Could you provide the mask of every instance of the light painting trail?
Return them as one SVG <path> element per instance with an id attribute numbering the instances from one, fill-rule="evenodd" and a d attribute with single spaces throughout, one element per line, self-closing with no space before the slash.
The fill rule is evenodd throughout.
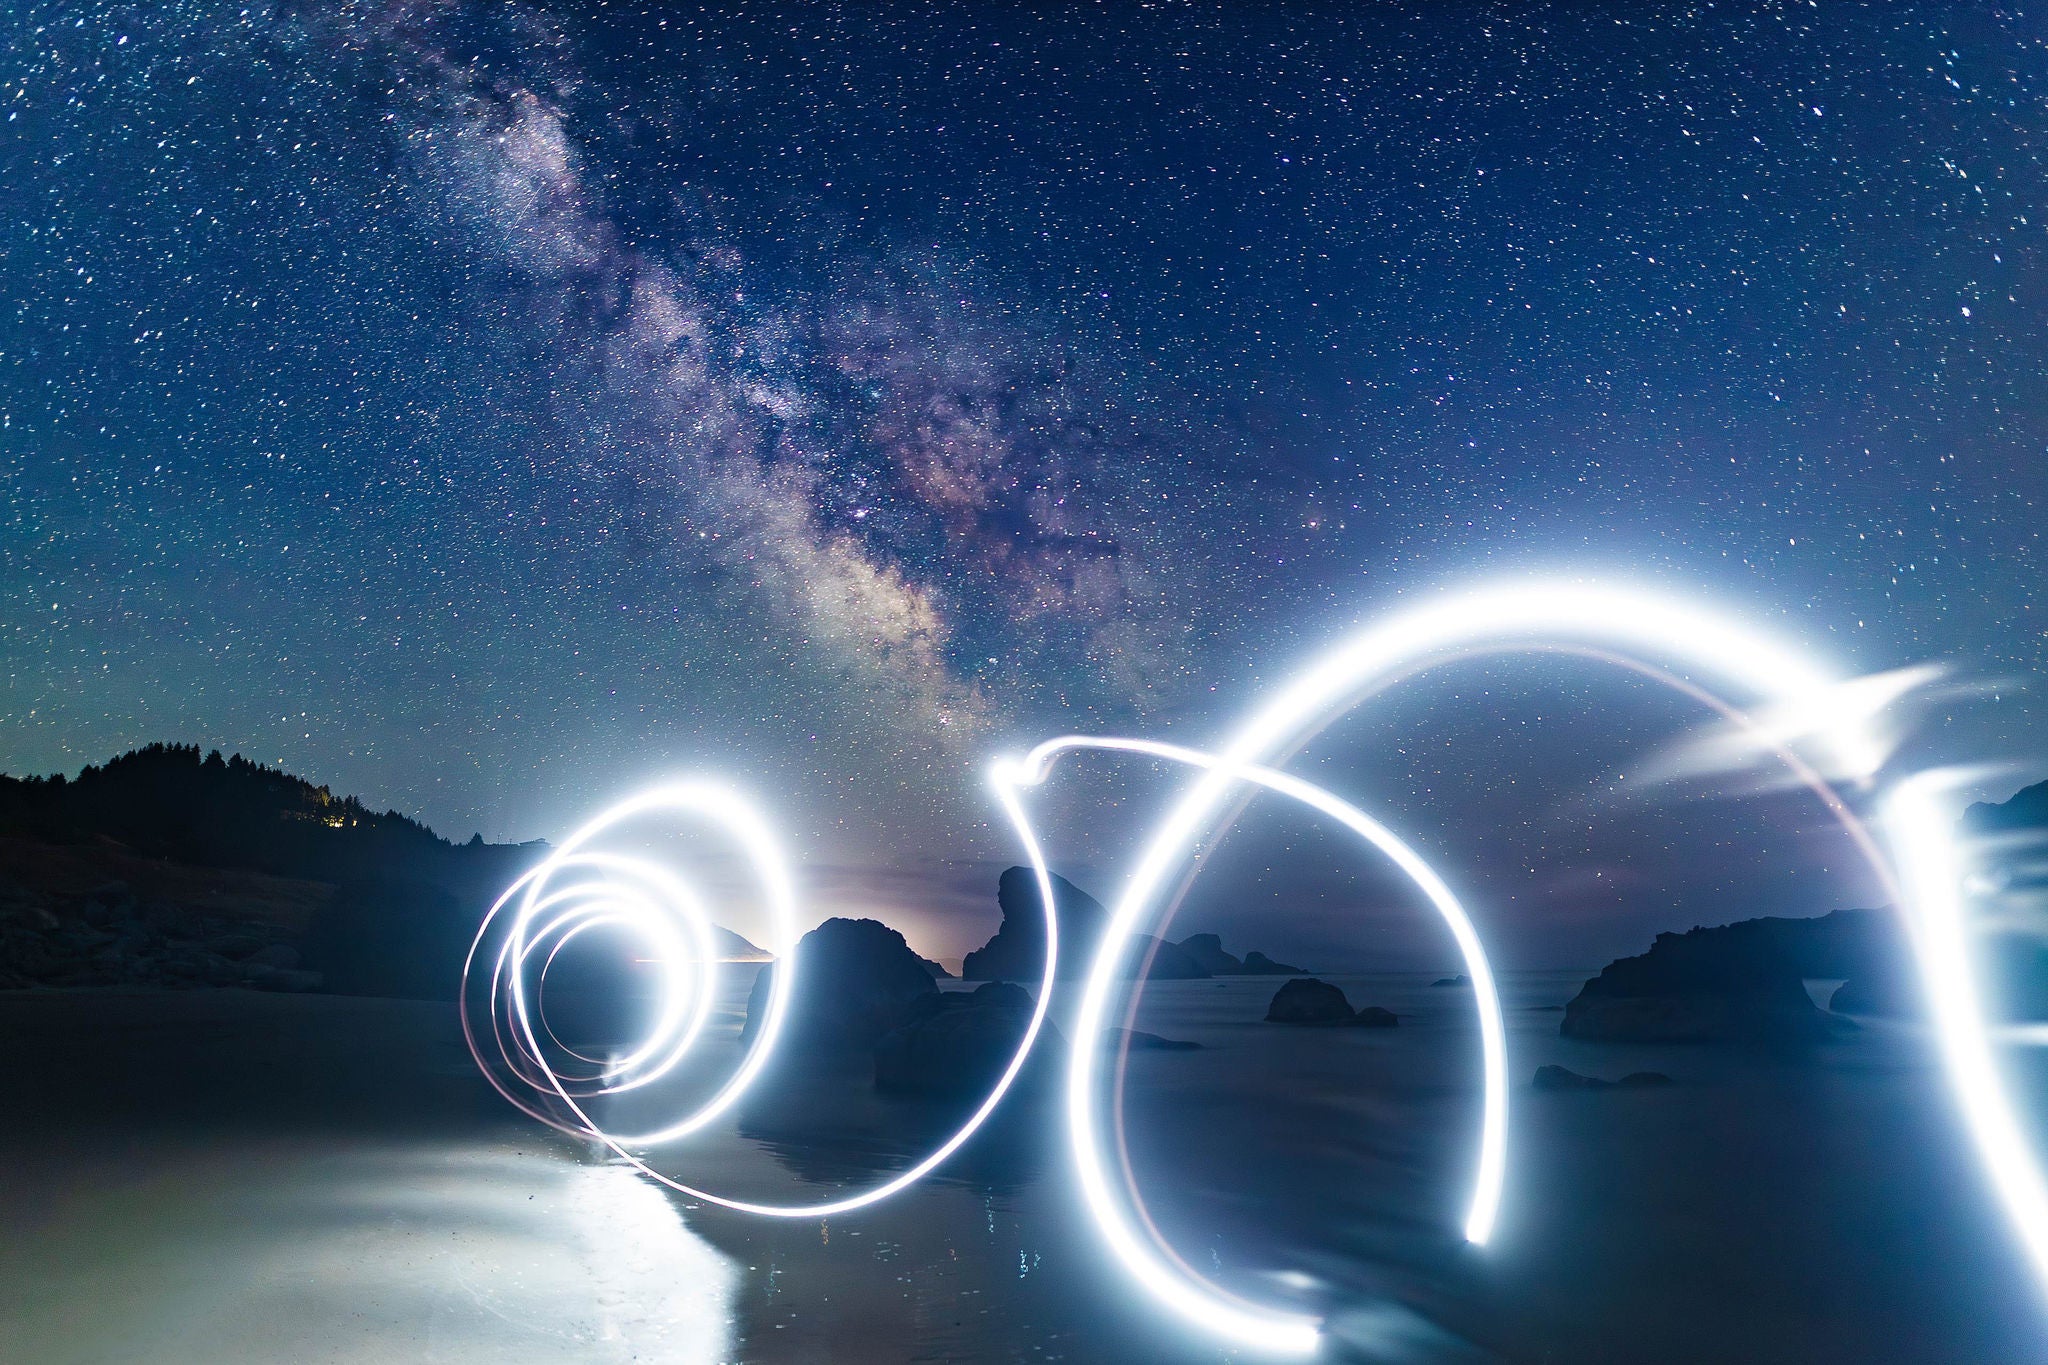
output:
<path id="1" fill-rule="evenodd" d="M 1068 736 L 1044 742 L 1018 763 L 997 763 L 991 777 L 1017 825 L 1042 886 L 1050 878 L 1039 844 L 1012 792 L 1041 783 L 1061 753 L 1086 750 L 1126 752 L 1170 760 L 1286 795 L 1345 826 L 1390 859 L 1425 895 L 1452 933 L 1472 981 L 1482 1037 L 1484 1104 L 1478 1170 L 1466 1226 L 1492 1226 L 1505 1170 L 1507 1090 L 1505 1031 L 1496 983 L 1478 934 L 1453 892 L 1417 853 L 1385 826 L 1320 787 L 1278 771 L 1250 765 L 1227 768 L 1216 757 L 1174 745 L 1134 739 Z M 1190 1319 L 1217 1333 L 1278 1350 L 1311 1349 L 1320 1335 L 1314 1321 L 1245 1303 L 1198 1276 L 1154 1236 L 1152 1250 L 1143 1246 L 1107 1185 L 1092 1107 L 1077 1105 L 1070 1087 L 1068 1115 L 1083 1195 L 1096 1223 L 1125 1267 L 1157 1296 Z M 1085 1016 L 1074 1038 L 1070 1083 L 1094 1085 L 1092 1064 L 1102 1027 Z M 1096 963 L 1119 964 L 1111 939 L 1106 934 Z"/>
<path id="2" fill-rule="evenodd" d="M 561 1131 L 597 1140 L 642 1173 L 681 1193 L 742 1212 L 786 1218 L 824 1217 L 865 1207 L 915 1183 L 957 1151 L 993 1113 L 1027 1061 L 1049 1008 L 1057 962 L 1057 930 L 1049 882 L 1041 881 L 1048 951 L 1034 1011 L 1012 1059 L 986 1099 L 948 1139 L 913 1166 L 872 1188 L 828 1201 L 783 1205 L 748 1201 L 689 1185 L 651 1166 L 641 1152 L 686 1138 L 729 1109 L 756 1080 L 772 1054 L 797 985 L 795 945 L 800 934 L 794 883 L 770 826 L 742 796 L 721 784 L 699 781 L 661 786 L 613 806 L 573 833 L 556 853 L 505 891 L 487 915 L 466 962 L 461 996 L 463 1029 L 472 1055 L 495 1088 L 523 1111 Z M 655 816 L 696 820 L 722 831 L 741 847 L 761 887 L 775 931 L 771 949 L 777 960 L 762 1022 L 739 1068 L 710 1100 L 683 1116 L 646 1133 L 618 1134 L 601 1127 L 583 1105 L 594 1094 L 615 1093 L 650 1083 L 673 1070 L 694 1043 L 712 999 L 710 921 L 700 899 L 672 874 L 653 861 L 591 850 L 610 830 Z M 526 960 L 546 947 L 545 964 L 564 940 L 601 917 L 634 928 L 664 948 L 664 997 L 650 1036 L 634 1051 L 583 1084 L 551 1064 L 535 1030 L 537 1011 L 526 990 Z M 680 968 L 687 961 L 698 966 L 696 985 L 684 987 Z M 683 1023 L 681 991 L 694 995 L 689 1023 Z M 674 936 L 673 919 L 696 946 L 692 953 Z M 492 1048 L 483 1046 L 477 1016 L 488 1022 Z M 488 974 L 476 971 L 480 960 L 492 963 Z M 502 936 L 495 955 L 487 948 Z"/>
<path id="3" fill-rule="evenodd" d="M 1900 878 L 1821 768 L 1871 787 L 1888 756 L 1872 707 L 1830 704 L 1844 680 L 1771 637 L 1687 600 L 1627 589 L 1548 581 L 1467 592 L 1399 613 L 1331 650 L 1278 692 L 1215 754 L 1138 738 L 1062 736 L 990 767 L 991 786 L 1024 849 L 1040 893 L 1048 948 L 1032 1018 L 1003 1074 L 964 1125 L 917 1164 L 869 1190 L 807 1205 L 763 1205 L 696 1188 L 651 1167 L 640 1153 L 700 1131 L 755 1082 L 773 1050 L 793 996 L 799 918 L 793 879 L 767 822 L 731 790 L 709 782 L 678 783 L 628 799 L 592 820 L 492 906 L 464 972 L 463 1027 L 479 1066 L 509 1101 L 553 1127 L 596 1139 L 647 1176 L 688 1195 L 740 1211 L 780 1217 L 817 1217 L 862 1208 L 909 1186 L 945 1161 L 990 1117 L 1022 1070 L 1045 1021 L 1057 977 L 1058 927 L 1048 856 L 1021 799 L 1070 751 L 1113 751 L 1186 764 L 1199 772 L 1147 840 L 1080 986 L 1064 1090 L 1071 1156 L 1089 1218 L 1132 1281 L 1185 1321 L 1246 1349 L 1299 1354 L 1315 1351 L 1323 1334 L 1319 1318 L 1246 1300 L 1199 1275 L 1153 1229 L 1135 1189 L 1113 1190 L 1101 1109 L 1104 1089 L 1098 1048 L 1136 936 L 1168 921 L 1198 870 L 1256 789 L 1289 797 L 1350 830 L 1396 865 L 1428 900 L 1455 939 L 1473 987 L 1482 1047 L 1482 1117 L 1463 1235 L 1474 1245 L 1489 1241 L 1499 1216 L 1509 1157 L 1506 1035 L 1495 977 L 1478 930 L 1446 881 L 1403 840 L 1350 802 L 1275 767 L 1343 714 L 1421 671 L 1482 654 L 1548 651 L 1582 655 L 1642 674 L 1695 699 L 1755 735 L 1817 794 L 1901 908 L 1930 998 L 1933 1027 L 1966 1124 L 2002 1203 L 2048 1285 L 2048 1190 L 1995 1062 L 1967 946 L 1960 850 L 1926 776 L 1897 782 L 1883 804 Z M 590 1097 L 637 1088 L 670 1072 L 702 1032 L 712 995 L 710 921 L 697 895 L 663 867 L 602 849 L 607 832 L 653 815 L 700 821 L 724 832 L 745 850 L 775 923 L 776 970 L 753 1045 L 723 1088 L 692 1112 L 645 1133 L 612 1134 L 584 1109 Z M 555 1041 L 527 984 L 529 958 L 546 965 L 577 934 L 613 924 L 643 938 L 663 965 L 661 1004 L 647 1037 L 626 1057 L 607 1063 L 572 1053 Z M 1801 733 L 1766 732 L 1749 708 L 1808 718 Z M 566 1071 L 540 1043 L 544 1033 L 555 1053 L 596 1067 L 588 1073 Z M 1742 693 L 1741 706 L 1725 701 L 1693 674 Z"/>

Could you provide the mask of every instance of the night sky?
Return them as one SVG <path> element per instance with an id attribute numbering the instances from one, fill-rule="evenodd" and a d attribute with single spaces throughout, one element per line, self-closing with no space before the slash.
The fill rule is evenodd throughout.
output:
<path id="1" fill-rule="evenodd" d="M 1567 571 L 1702 592 L 1865 674 L 1935 660 L 1951 670 L 1902 754 L 2016 765 L 1982 789 L 2003 796 L 2048 755 L 2048 719 L 2020 686 L 2044 662 L 2039 509 L 2048 492 L 2048 16 L 2014 6 L 1823 4 L 1001 4 L 17 6 L 0 37 L 0 666 L 0 769 L 61 771 L 158 738 L 237 750 L 467 837 L 546 836 L 649 776 L 711 768 L 783 813 L 824 908 L 882 912 L 947 957 L 987 936 L 994 869 L 1014 859 L 978 776 L 988 756 L 1061 730 L 1127 730 L 1204 744 L 1297 661 L 1383 608 L 1486 576 Z M 1556 659 L 1454 668 L 1334 732 L 1303 765 L 1457 863 L 1518 963 L 1599 961 L 1663 928 L 1866 900 L 1806 807 L 1703 793 L 1629 801 L 1622 773 L 1701 717 L 1644 685 Z M 1256 812 L 1184 922 L 1272 952 L 1448 962 L 1349 851 L 1279 810 Z M 1106 895 L 1165 788 L 1140 765 L 1101 762 L 1054 795 L 1056 859 Z"/>

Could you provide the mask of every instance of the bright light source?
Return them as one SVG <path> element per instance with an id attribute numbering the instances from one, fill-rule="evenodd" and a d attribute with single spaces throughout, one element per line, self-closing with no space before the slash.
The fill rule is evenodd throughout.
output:
<path id="1" fill-rule="evenodd" d="M 1057 965 L 1057 925 L 1045 882 L 1047 959 L 1033 1014 L 1010 1062 L 984 1101 L 945 1142 L 917 1163 L 876 1187 L 832 1200 L 798 1205 L 774 1205 L 742 1200 L 685 1184 L 649 1165 L 639 1151 L 671 1143 L 698 1131 L 734 1104 L 759 1075 L 778 1041 L 796 983 L 794 950 L 799 934 L 794 882 L 770 826 L 744 798 L 723 785 L 698 780 L 662 786 L 620 802 L 581 827 L 548 859 L 511 886 L 490 909 L 465 964 L 461 1020 L 472 1054 L 490 1082 L 520 1109 L 562 1131 L 596 1139 L 645 1175 L 684 1194 L 736 1210 L 769 1216 L 803 1218 L 849 1212 L 885 1198 L 923 1178 L 962 1146 L 991 1115 L 1024 1067 L 1047 1014 Z M 714 960 L 708 913 L 700 899 L 671 871 L 652 861 L 595 850 L 605 833 L 627 822 L 654 816 L 700 820 L 728 834 L 742 848 L 764 892 L 775 931 L 776 966 L 762 1020 L 741 1065 L 714 1096 L 698 1108 L 649 1132 L 616 1135 L 599 1125 L 584 1108 L 590 1098 L 644 1086 L 674 1069 L 698 1037 L 712 1000 Z M 663 968 L 660 1009 L 649 1036 L 633 1051 L 590 1077 L 566 1074 L 542 1046 L 535 1024 L 548 1031 L 527 991 L 525 963 L 538 952 L 544 965 L 570 938 L 598 922 L 617 922 L 649 939 Z M 478 979 L 479 950 L 502 933 L 488 976 Z M 477 1015 L 488 1021 L 495 1054 L 481 1046 Z M 694 982 L 684 972 L 690 963 L 699 969 Z M 509 932 L 497 922 L 509 910 Z"/>

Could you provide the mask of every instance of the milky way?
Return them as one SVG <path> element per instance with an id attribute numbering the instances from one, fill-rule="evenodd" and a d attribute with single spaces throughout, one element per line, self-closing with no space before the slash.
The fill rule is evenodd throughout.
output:
<path id="1" fill-rule="evenodd" d="M 810 824 L 820 875 L 946 859 L 985 901 L 986 862 L 1008 858 L 974 774 L 990 750 L 1065 727 L 1175 729 L 1197 743 L 1279 669 L 1384 603 L 1487 569 L 1571 565 L 1726 593 L 1787 621 L 1863 673 L 1950 657 L 1985 679 L 2038 669 L 2038 505 L 2048 483 L 2042 349 L 2041 24 L 1966 8 L 1636 7 L 1620 18 L 1558 7 L 973 7 L 136 6 L 27 6 L 0 42 L 6 335 L 0 339 L 7 771 L 63 769 L 159 737 L 243 750 L 464 832 L 516 838 L 559 829 L 611 783 L 700 765 L 739 773 Z M 1356 770 L 1431 799 L 1500 785 L 1424 741 L 1372 745 Z M 1958 757 L 2026 758 L 2041 747 L 2027 709 L 2004 700 L 1934 717 Z M 1562 739 L 1575 790 L 1603 789 L 1617 754 Z M 1562 880 L 1614 873 L 1591 842 L 1566 849 Z"/>

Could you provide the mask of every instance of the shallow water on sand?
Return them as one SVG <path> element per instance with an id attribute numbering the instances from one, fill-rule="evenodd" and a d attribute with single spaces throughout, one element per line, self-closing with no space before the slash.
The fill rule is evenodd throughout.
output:
<path id="1" fill-rule="evenodd" d="M 208 994 L 0 994 L 0 1041 L 15 1068 L 14 1103 L 0 1118 L 0 1358 L 42 1361 L 951 1361 L 1219 1361 L 1239 1358 L 1169 1322 L 1129 1287 L 1079 1212 L 1053 1107 L 1024 1096 L 938 1176 L 878 1207 L 834 1220 L 763 1220 L 695 1204 L 543 1132 L 506 1108 L 475 1078 L 446 1009 L 426 1004 Z M 1908 1028 L 1866 1026 L 1808 1056 L 1584 1044 L 1557 1037 L 1557 1010 L 1585 973 L 1509 977 L 1513 1148 L 1501 1228 L 1484 1251 L 1457 1238 L 1476 1128 L 1476 1034 L 1468 993 L 1411 976 L 1333 977 L 1353 1000 L 1400 1013 L 1397 1030 L 1298 1029 L 1260 1023 L 1274 979 L 1162 982 L 1146 988 L 1136 1026 L 1203 1048 L 1130 1054 L 1123 1133 L 1148 1211 L 1182 1258 L 1236 1292 L 1328 1314 L 1330 1360 L 1923 1362 L 2048 1360 L 2048 1313 L 1968 1154 L 1923 1039 Z M 944 1129 L 933 1107 L 878 1100 L 858 1076 L 804 1075 L 658 1163 L 701 1186 L 754 1197 L 815 1199 L 897 1169 Z M 1603 1077 L 1658 1069 L 1675 1084 L 1652 1090 L 1541 1093 L 1527 1080 L 1549 1061 Z M 711 1050 L 736 1053 L 738 982 Z M 2037 1083 L 2040 1048 L 2013 1059 Z"/>

